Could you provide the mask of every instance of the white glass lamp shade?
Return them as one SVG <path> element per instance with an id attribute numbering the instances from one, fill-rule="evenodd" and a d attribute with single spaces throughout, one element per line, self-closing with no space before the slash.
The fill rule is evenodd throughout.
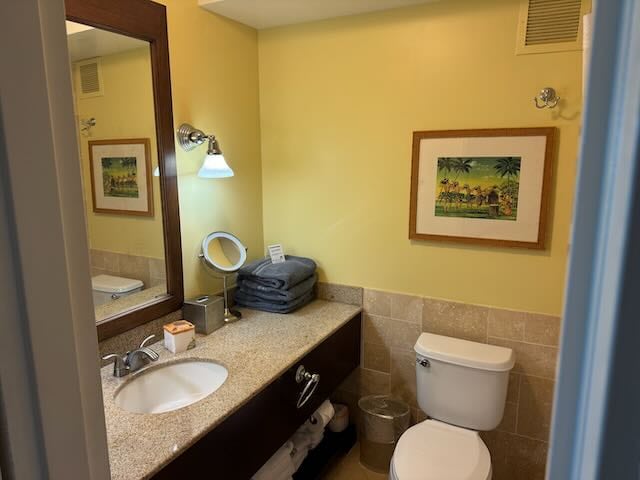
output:
<path id="1" fill-rule="evenodd" d="M 158 166 L 156 166 L 153 171 L 153 176 L 155 177 L 159 177 L 160 175 L 160 171 Z"/>
<path id="2" fill-rule="evenodd" d="M 228 165 L 223 155 L 221 154 L 207 154 L 201 167 L 198 173 L 198 177 L 205 178 L 225 178 L 234 176 L 234 172 Z"/>

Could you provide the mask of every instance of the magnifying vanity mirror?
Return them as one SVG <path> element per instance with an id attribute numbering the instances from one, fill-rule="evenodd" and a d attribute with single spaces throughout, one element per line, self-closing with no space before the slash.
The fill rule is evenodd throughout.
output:
<path id="1" fill-rule="evenodd" d="M 224 320 L 229 323 L 240 319 L 242 314 L 238 311 L 229 308 L 227 282 L 227 278 L 238 271 L 245 264 L 247 257 L 247 249 L 237 237 L 227 232 L 218 231 L 210 234 L 205 237 L 202 243 L 202 251 L 200 257 L 205 265 L 223 278 L 224 300 Z"/>
<path id="2" fill-rule="evenodd" d="M 84 196 L 96 326 L 99 340 L 103 340 L 179 309 L 183 301 L 183 286 L 173 123 L 165 6 L 148 0 L 66 0 L 67 36 Z"/>

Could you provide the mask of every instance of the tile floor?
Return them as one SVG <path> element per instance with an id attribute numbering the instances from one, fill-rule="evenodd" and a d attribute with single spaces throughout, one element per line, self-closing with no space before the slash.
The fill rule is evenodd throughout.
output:
<path id="1" fill-rule="evenodd" d="M 341 459 L 333 466 L 328 474 L 324 478 L 324 480 L 388 480 L 388 475 L 384 474 L 380 474 L 369 470 L 362 466 L 359 461 L 359 445 L 357 442 L 347 455 Z"/>

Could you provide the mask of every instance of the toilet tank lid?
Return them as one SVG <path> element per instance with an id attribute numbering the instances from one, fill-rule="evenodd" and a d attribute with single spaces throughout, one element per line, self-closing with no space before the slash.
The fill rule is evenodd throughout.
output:
<path id="1" fill-rule="evenodd" d="M 414 348 L 417 353 L 427 358 L 441 361 L 447 363 L 489 371 L 508 371 L 512 369 L 515 363 L 515 356 L 513 350 L 509 348 L 491 345 L 423 332 L 418 339 Z"/>
<path id="2" fill-rule="evenodd" d="M 92 277 L 92 289 L 98 291 L 106 293 L 124 293 L 143 287 L 143 282 L 139 280 L 115 276 L 101 274 L 94 277 Z"/>

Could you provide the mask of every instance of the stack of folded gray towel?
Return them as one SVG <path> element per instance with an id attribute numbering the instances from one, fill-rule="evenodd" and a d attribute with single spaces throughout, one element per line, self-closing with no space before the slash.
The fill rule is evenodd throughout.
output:
<path id="1" fill-rule="evenodd" d="M 238 273 L 237 287 L 235 293 L 235 302 L 239 306 L 276 313 L 289 313 L 309 303 L 314 297 L 314 289 L 317 279 L 315 262 L 308 258 L 286 255 L 284 262 L 273 264 L 270 258 L 259 260 L 242 267 Z"/>

